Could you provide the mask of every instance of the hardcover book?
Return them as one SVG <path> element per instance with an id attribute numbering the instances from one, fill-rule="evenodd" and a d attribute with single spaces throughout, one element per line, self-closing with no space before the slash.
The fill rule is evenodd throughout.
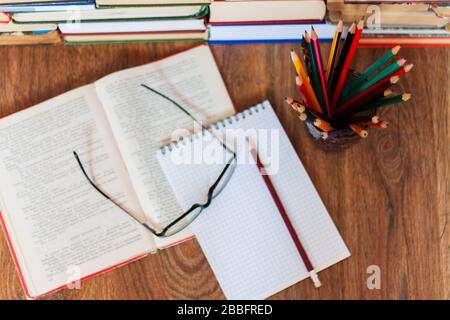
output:
<path id="1" fill-rule="evenodd" d="M 233 106 L 209 48 L 202 45 L 195 48 L 149 64 L 114 73 L 97 81 L 0 120 L 0 197 L 1 221 L 26 294 L 34 298 L 53 292 L 79 279 L 85 279 L 135 260 L 193 237 L 189 228 L 169 238 L 158 238 L 96 191 L 85 178 L 73 155 L 74 150 L 78 153 L 91 177 L 116 201 L 133 213 L 141 221 L 153 226 L 165 226 L 181 209 L 156 159 L 156 151 L 171 138 L 172 131 L 191 124 L 190 119 L 179 110 L 166 108 L 159 96 L 153 95 L 140 84 L 147 84 L 194 108 L 192 112 L 205 121 L 215 121 L 234 113 Z M 77 270 L 76 275 L 67 273 L 71 270 Z"/>

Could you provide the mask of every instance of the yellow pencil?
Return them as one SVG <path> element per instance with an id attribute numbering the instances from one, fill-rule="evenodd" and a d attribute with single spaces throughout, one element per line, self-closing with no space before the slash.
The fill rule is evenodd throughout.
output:
<path id="1" fill-rule="evenodd" d="M 331 78 L 332 70 L 333 69 L 337 59 L 336 60 L 337 53 L 339 49 L 340 44 L 340 40 L 343 30 L 343 22 L 344 21 L 340 20 L 337 25 L 333 40 L 330 51 L 326 70 L 326 80 L 328 84 Z"/>

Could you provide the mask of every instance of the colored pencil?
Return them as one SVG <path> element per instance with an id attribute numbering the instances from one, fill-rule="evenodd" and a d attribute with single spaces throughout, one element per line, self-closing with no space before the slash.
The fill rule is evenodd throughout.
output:
<path id="1" fill-rule="evenodd" d="M 306 88 L 301 79 L 299 76 L 296 76 L 296 84 L 298 88 L 300 95 L 301 96 L 303 100 L 306 105 L 310 105 L 310 103 L 308 100 L 308 96 L 306 90 Z"/>
<path id="2" fill-rule="evenodd" d="M 321 55 L 319 39 L 313 27 L 312 26 L 311 37 L 312 47 L 314 51 L 314 55 L 313 57 L 315 60 L 315 65 L 317 66 L 323 97 L 326 110 L 326 114 L 329 118 L 331 116 L 328 96 L 325 71 L 323 65 L 322 57 Z"/>
<path id="3" fill-rule="evenodd" d="M 407 101 L 411 98 L 411 94 L 409 93 L 404 93 L 404 94 L 391 97 L 389 97 L 371 102 L 366 105 L 361 109 L 363 110 L 367 110 L 382 107 Z"/>
<path id="4" fill-rule="evenodd" d="M 378 116 L 374 115 L 376 116 L 352 116 L 350 119 L 351 122 L 361 122 L 366 123 L 368 122 L 377 123 L 380 121 Z"/>
<path id="5" fill-rule="evenodd" d="M 325 132 L 328 132 L 334 130 L 334 129 L 329 123 L 322 119 L 318 119 L 318 117 L 314 122 L 313 124 L 320 129 Z"/>
<path id="6" fill-rule="evenodd" d="M 391 76 L 401 76 L 409 72 L 414 66 L 413 64 L 409 64 L 407 65 L 393 73 Z"/>
<path id="7" fill-rule="evenodd" d="M 319 104 L 320 107 L 322 111 L 320 112 L 326 115 L 328 114 L 323 95 L 319 76 L 319 72 L 317 67 L 315 55 L 312 42 L 310 37 L 308 33 L 306 31 L 305 34 L 305 40 L 308 46 L 308 51 L 311 58 L 312 70 L 312 82 Z"/>
<path id="8" fill-rule="evenodd" d="M 329 137 L 335 137 L 343 134 L 347 134 L 348 132 L 348 126 L 345 127 L 345 128 L 334 130 L 327 133 L 327 135 L 323 135 L 322 133 L 322 138 L 326 139 L 325 138 L 324 136 Z"/>
<path id="9" fill-rule="evenodd" d="M 321 286 L 321 283 L 315 269 L 311 262 L 307 252 L 303 246 L 297 233 L 292 223 L 280 198 L 279 197 L 275 187 L 272 183 L 270 176 L 266 171 L 265 166 L 262 162 L 256 149 L 253 147 L 248 138 L 247 139 L 248 145 L 251 154 L 255 161 L 261 176 L 283 220 L 296 247 L 305 267 L 308 272 L 310 277 L 314 284 L 316 288 Z M 294 212 L 290 214 L 296 214 Z"/>
<path id="10" fill-rule="evenodd" d="M 328 59 L 326 73 L 326 80 L 328 88 L 329 86 L 329 82 L 330 82 L 334 67 L 336 63 L 336 61 L 337 53 L 339 49 L 341 36 L 343 31 L 343 21 L 339 20 L 333 39 Z"/>
<path id="11" fill-rule="evenodd" d="M 285 97 L 285 102 L 291 106 L 296 112 L 300 113 L 304 113 L 305 109 L 306 109 L 304 105 L 294 99 L 290 97 Z"/>
<path id="12" fill-rule="evenodd" d="M 291 58 L 297 73 L 299 75 L 305 86 L 307 94 L 307 98 L 310 103 L 311 103 L 311 107 L 318 110 L 321 110 L 321 108 L 313 89 L 307 76 L 300 60 L 298 56 L 294 50 L 292 48 L 291 53 Z"/>
<path id="13" fill-rule="evenodd" d="M 358 23 L 354 36 L 343 65 L 337 81 L 336 86 L 333 90 L 333 95 L 331 105 L 331 109 L 334 110 L 340 98 L 341 94 L 343 88 L 354 56 L 356 51 L 357 46 L 359 42 L 364 25 L 364 21 L 362 18 Z"/>
<path id="14" fill-rule="evenodd" d="M 401 47 L 398 45 L 391 49 L 387 52 L 379 59 L 369 67 L 359 76 L 343 89 L 342 95 L 346 95 L 355 88 L 366 80 L 371 76 L 389 60 L 396 55 L 399 51 Z"/>
<path id="15" fill-rule="evenodd" d="M 305 85 L 302 80 L 298 75 L 296 78 L 296 84 L 300 92 L 300 93 L 304 98 L 305 106 L 312 110 L 313 111 L 320 113 L 322 113 L 322 109 L 319 107 L 313 105 L 308 99 L 308 98 Z"/>
<path id="16" fill-rule="evenodd" d="M 400 77 L 410 71 L 415 65 L 407 64 L 405 59 L 399 59 L 394 62 L 388 62 L 397 55 L 401 49 L 400 45 L 392 47 L 360 74 L 349 79 L 349 75 L 358 45 L 364 26 L 364 19 L 362 18 L 358 21 L 353 23 L 348 30 L 346 38 L 342 39 L 344 28 L 343 22 L 340 20 L 336 27 L 331 45 L 330 51 L 325 65 L 321 55 L 320 40 L 313 26 L 310 35 L 306 30 L 302 37 L 301 46 L 302 61 L 295 51 L 291 49 L 291 58 L 297 73 L 295 81 L 301 98 L 297 100 L 290 97 L 285 97 L 285 101 L 296 113 L 299 119 L 306 122 L 309 128 L 316 127 L 322 139 L 334 138 L 338 139 L 342 136 L 347 136 L 353 132 L 363 138 L 368 136 L 367 127 L 387 128 L 388 123 L 382 120 L 375 114 L 377 108 L 399 103 L 410 99 L 411 94 L 394 95 L 390 87 L 397 83 Z"/>
<path id="17" fill-rule="evenodd" d="M 361 137 L 364 138 L 366 138 L 368 136 L 368 132 L 363 128 L 353 123 L 350 123 L 349 126 L 351 130 L 352 130 Z"/>
<path id="18" fill-rule="evenodd" d="M 316 126 L 316 125 L 320 125 L 325 122 L 324 127 L 327 123 L 328 124 L 321 116 L 314 112 L 310 110 L 306 109 L 304 113 L 307 117 L 307 121 L 311 123 Z"/>
<path id="19" fill-rule="evenodd" d="M 388 89 L 383 92 L 383 96 L 386 97 L 390 96 L 393 92 L 391 89 Z"/>
<path id="20" fill-rule="evenodd" d="M 341 115 L 348 112 L 352 110 L 356 107 L 361 107 L 368 101 L 372 98 L 380 94 L 386 90 L 390 86 L 398 82 L 399 78 L 398 76 L 394 76 L 383 80 L 376 83 L 370 87 L 356 95 L 339 106 L 336 112 L 336 115 Z"/>
<path id="21" fill-rule="evenodd" d="M 336 66 L 332 73 L 330 82 L 328 86 L 330 90 L 335 87 L 338 78 L 346 58 L 347 54 L 352 42 L 355 32 L 355 30 L 356 26 L 354 22 L 349 28 L 341 50 L 337 61 Z"/>
<path id="22" fill-rule="evenodd" d="M 325 132 L 328 132 L 334 130 L 334 128 L 325 120 L 318 115 L 311 111 L 307 110 L 305 110 L 305 115 L 307 116 L 308 122 L 312 123 L 315 126 Z"/>
<path id="23" fill-rule="evenodd" d="M 302 40 L 301 47 L 305 64 L 308 77 L 312 78 L 311 77 L 312 75 L 312 70 L 311 57 L 309 56 L 309 52 L 308 45 L 306 42 L 304 35 L 302 35 Z"/>
<path id="24" fill-rule="evenodd" d="M 302 114 L 298 114 L 300 115 L 298 116 L 301 121 L 306 121 L 308 117 L 307 116 L 305 113 L 300 113 Z"/>
<path id="25" fill-rule="evenodd" d="M 374 123 L 370 122 L 366 124 L 369 126 L 373 127 L 384 128 L 384 129 L 388 127 L 388 123 L 385 121 L 380 121 L 376 123 Z"/>
<path id="26" fill-rule="evenodd" d="M 374 76 L 374 77 L 367 81 L 362 83 L 346 95 L 341 97 L 342 101 L 346 101 L 347 100 L 358 93 L 363 91 L 384 78 L 392 74 L 398 70 L 406 63 L 406 59 L 400 59 L 390 65 Z"/>

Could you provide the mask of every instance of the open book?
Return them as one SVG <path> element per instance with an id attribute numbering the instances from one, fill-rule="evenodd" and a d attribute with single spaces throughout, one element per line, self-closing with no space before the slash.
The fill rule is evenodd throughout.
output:
<path id="1" fill-rule="evenodd" d="M 142 83 L 161 91 L 190 109 L 196 117 L 213 122 L 234 113 L 231 101 L 209 48 L 202 45 L 195 48 L 153 63 L 114 73 L 97 81 L 0 120 L 0 204 L 2 224 L 26 293 L 30 297 L 37 297 L 63 287 L 67 284 L 113 268 L 193 236 L 189 228 L 170 238 L 158 238 L 106 199 L 91 187 L 83 175 L 73 155 L 73 150 L 78 153 L 89 174 L 101 188 L 140 219 L 164 226 L 181 212 L 156 158 L 156 150 L 170 139 L 173 131 L 190 125 L 192 120 L 165 100 L 142 87 Z"/>

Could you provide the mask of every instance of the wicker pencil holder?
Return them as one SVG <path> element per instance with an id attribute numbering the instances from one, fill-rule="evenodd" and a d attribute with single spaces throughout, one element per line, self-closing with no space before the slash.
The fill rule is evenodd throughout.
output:
<path id="1" fill-rule="evenodd" d="M 328 132 L 328 137 L 324 139 L 322 135 L 322 131 L 316 127 L 310 122 L 305 122 L 306 128 L 308 132 L 317 146 L 326 151 L 340 151 L 346 149 L 356 143 L 362 140 L 360 136 L 350 129 L 349 128 L 339 129 Z"/>
<path id="2" fill-rule="evenodd" d="M 326 151 L 333 151 L 337 152 L 346 149 L 362 140 L 361 136 L 356 133 L 348 127 L 338 128 L 334 130 L 327 132 L 327 136 L 328 137 L 324 138 L 323 133 L 320 129 L 316 127 L 313 123 L 309 121 L 305 121 L 305 125 L 308 132 L 317 146 Z M 349 82 L 357 78 L 360 74 L 352 70 L 351 70 L 347 81 Z M 363 112 L 359 115 L 372 117 L 376 115 L 376 110 L 369 111 Z M 365 126 L 364 130 L 368 130 L 369 126 Z"/>

